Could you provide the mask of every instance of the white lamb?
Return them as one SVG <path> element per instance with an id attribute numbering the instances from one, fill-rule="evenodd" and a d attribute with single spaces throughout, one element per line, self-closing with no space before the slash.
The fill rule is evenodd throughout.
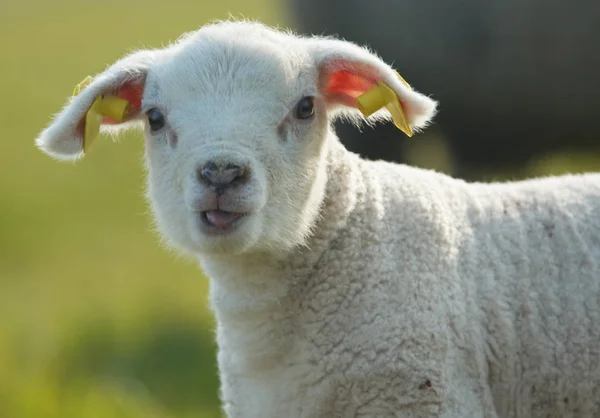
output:
<path id="1" fill-rule="evenodd" d="M 399 98 L 411 127 L 423 128 L 434 114 L 436 103 L 402 83 L 391 68 L 367 50 L 341 40 L 301 37 L 248 22 L 224 22 L 204 27 L 165 49 L 137 52 L 115 63 L 72 100 L 37 140 L 38 147 L 58 159 L 81 158 L 85 113 L 99 95 L 114 95 L 129 100 L 131 108 L 124 122 L 145 122 L 150 201 L 160 230 L 173 244 L 197 256 L 211 281 L 210 300 L 216 315 L 223 408 L 229 418 L 314 417 L 525 417 L 600 417 L 600 174 L 568 176 L 502 184 L 469 184 L 435 172 L 382 162 L 368 162 L 345 150 L 331 129 L 331 120 L 338 116 L 358 117 L 355 99 L 380 81 L 390 86 Z M 128 125 L 106 118 L 113 128 Z"/>

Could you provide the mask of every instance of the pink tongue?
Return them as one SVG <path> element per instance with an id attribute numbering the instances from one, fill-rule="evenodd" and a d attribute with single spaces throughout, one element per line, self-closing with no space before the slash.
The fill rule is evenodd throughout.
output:
<path id="1" fill-rule="evenodd" d="M 212 210 L 206 212 L 206 217 L 211 223 L 217 227 L 225 227 L 231 223 L 240 216 L 238 213 L 227 212 L 219 210 Z"/>

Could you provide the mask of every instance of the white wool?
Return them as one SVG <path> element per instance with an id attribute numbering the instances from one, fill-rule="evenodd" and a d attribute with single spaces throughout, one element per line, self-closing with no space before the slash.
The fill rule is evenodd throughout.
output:
<path id="1" fill-rule="evenodd" d="M 304 38 L 247 22 L 224 22 L 204 27 L 163 50 L 137 52 L 109 68 L 63 110 L 36 142 L 53 157 L 69 159 L 81 157 L 81 119 L 98 94 L 117 94 L 128 81 L 143 85 L 141 108 L 127 121 L 142 120 L 152 107 L 164 113 L 167 126 L 153 133 L 146 122 L 146 152 L 149 175 L 148 195 L 159 228 L 172 244 L 198 257 L 211 283 L 210 300 L 217 319 L 218 357 L 224 410 L 229 418 L 324 417 L 594 417 L 600 415 L 600 185 L 600 174 L 557 177 L 502 184 L 469 184 L 435 172 L 382 162 L 368 162 L 345 150 L 329 126 L 336 115 L 361 116 L 344 99 L 328 90 L 327 80 L 339 69 L 385 81 L 398 95 L 413 128 L 425 127 L 435 112 L 436 102 L 399 82 L 391 68 L 366 49 L 335 39 Z M 245 177 L 220 196 L 197 176 L 208 163 L 244 167 Z M 217 209 L 246 214 L 232 231 L 221 233 L 202 227 L 201 213 Z M 295 116 L 296 103 L 304 96 L 315 96 L 315 115 L 304 120 Z"/>

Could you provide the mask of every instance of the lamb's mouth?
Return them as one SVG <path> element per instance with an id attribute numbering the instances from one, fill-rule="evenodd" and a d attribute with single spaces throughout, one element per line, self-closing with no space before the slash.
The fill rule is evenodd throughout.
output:
<path id="1" fill-rule="evenodd" d="M 205 232 L 216 234 L 226 233 L 232 231 L 242 220 L 246 215 L 246 213 L 231 212 L 218 209 L 198 212 L 198 217 L 201 225 Z"/>

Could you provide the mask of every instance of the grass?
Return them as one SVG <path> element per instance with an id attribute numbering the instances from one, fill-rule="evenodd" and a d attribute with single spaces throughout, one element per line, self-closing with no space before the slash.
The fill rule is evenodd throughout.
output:
<path id="1" fill-rule="evenodd" d="M 276 0 L 222 0 L 218 2 L 183 0 L 167 3 L 153 0 L 127 1 L 21 0 L 0 3 L 0 41 L 2 56 L 0 71 L 2 150 L 0 157 L 0 363 L 0 417 L 14 418 L 173 417 L 219 417 L 212 321 L 206 302 L 207 283 L 194 261 L 180 258 L 160 247 L 158 238 L 153 232 L 144 199 L 143 146 L 140 134 L 129 134 L 116 143 L 99 139 L 86 159 L 76 164 L 58 164 L 34 149 L 33 140 L 65 103 L 75 84 L 89 74 L 95 74 L 126 53 L 138 47 L 159 47 L 211 20 L 239 15 L 281 25 L 282 7 Z"/>

